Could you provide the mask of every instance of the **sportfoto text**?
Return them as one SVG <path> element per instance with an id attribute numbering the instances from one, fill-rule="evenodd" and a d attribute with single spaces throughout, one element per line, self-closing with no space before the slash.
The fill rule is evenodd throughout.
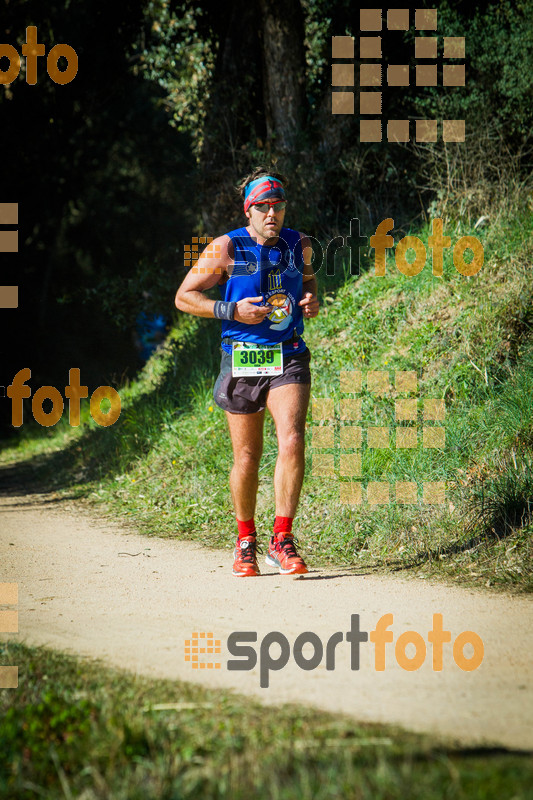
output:
<path id="1" fill-rule="evenodd" d="M 391 217 L 381 221 L 367 243 L 368 237 L 360 234 L 360 220 L 354 217 L 350 222 L 350 235 L 346 236 L 339 235 L 329 241 L 324 248 L 316 237 L 306 234 L 313 251 L 312 263 L 313 271 L 317 274 L 326 262 L 326 276 L 335 276 L 335 257 L 340 248 L 347 248 L 349 252 L 350 275 L 360 275 L 360 251 L 368 252 L 369 247 L 375 251 L 374 260 L 374 275 L 380 277 L 386 275 L 386 249 L 394 249 L 394 238 L 390 234 L 394 227 L 394 221 Z M 404 276 L 413 277 L 423 270 L 427 262 L 427 253 L 425 245 L 420 238 L 409 235 L 399 240 L 393 253 L 396 267 Z M 460 274 L 467 277 L 477 274 L 482 268 L 484 261 L 484 247 L 476 236 L 463 236 L 454 243 L 452 254 L 454 267 Z M 434 218 L 432 222 L 432 232 L 428 238 L 428 247 L 431 251 L 431 264 L 432 274 L 439 277 L 443 275 L 443 252 L 452 246 L 451 237 L 444 235 L 442 218 Z M 220 245 L 209 244 L 203 254 L 211 258 L 217 256 Z M 279 266 L 275 261 L 280 252 L 275 245 L 270 248 L 269 258 L 274 266 Z M 255 259 L 252 255 L 246 265 L 258 269 Z M 466 251 L 471 251 L 471 259 L 467 261 L 464 256 Z M 415 256 L 408 260 L 407 255 L 410 249 Z M 210 272 L 209 266 L 202 265 L 202 271 Z M 212 267 L 213 272 L 219 271 L 219 267 Z M 242 241 L 243 249 L 246 250 L 245 240 Z M 281 273 L 286 271 L 280 266 Z M 291 266 L 286 264 L 285 270 Z"/>
<path id="2" fill-rule="evenodd" d="M 62 418 L 64 407 L 63 397 L 58 389 L 52 386 L 41 386 L 34 394 L 32 400 L 32 411 L 34 418 L 41 426 L 48 427 L 55 425 Z M 98 387 L 92 394 L 90 400 L 90 413 L 94 421 L 101 426 L 107 427 L 115 423 L 121 414 L 121 401 L 118 391 L 108 385 Z M 23 368 L 16 373 L 11 384 L 7 388 L 7 396 L 11 399 L 12 411 L 12 427 L 20 427 L 23 423 L 23 399 L 31 398 L 32 390 L 26 383 L 31 377 L 31 369 Z M 80 384 L 80 370 L 72 367 L 69 371 L 69 383 L 64 390 L 69 402 L 69 424 L 74 427 L 80 426 L 80 399 L 88 397 L 88 387 Z M 102 412 L 101 403 L 104 399 L 108 401 L 109 407 L 108 412 Z M 50 411 L 45 411 L 42 404 L 46 400 L 51 401 L 52 407 Z"/>
<path id="3" fill-rule="evenodd" d="M 53 82 L 60 85 L 68 84 L 76 77 L 78 70 L 78 57 L 76 51 L 69 45 L 62 43 L 52 47 L 48 54 L 46 64 L 47 73 Z M 37 84 L 38 72 L 38 57 L 43 57 L 46 53 L 45 45 L 38 42 L 37 26 L 27 26 L 26 31 L 26 43 L 22 45 L 21 51 L 26 60 L 26 83 L 32 85 Z M 0 44 L 0 59 L 8 59 L 9 65 L 7 69 L 0 68 L 0 84 L 9 85 L 19 76 L 21 65 L 21 58 L 15 47 L 9 44 Z M 66 69 L 60 70 L 58 64 L 60 58 L 64 58 L 67 63 Z"/>
<path id="4" fill-rule="evenodd" d="M 351 670 L 360 670 L 360 645 L 369 641 L 374 645 L 374 667 L 376 671 L 384 671 L 393 657 L 398 665 L 406 671 L 416 671 L 425 663 L 427 652 L 426 642 L 421 634 L 411 630 L 403 633 L 397 638 L 393 648 L 387 646 L 393 643 L 394 635 L 390 628 L 394 621 L 393 613 L 387 613 L 379 619 L 374 630 L 369 633 L 360 629 L 359 614 L 351 614 L 351 629 L 346 632 L 346 641 L 350 644 Z M 259 652 L 248 643 L 258 642 L 257 632 L 241 631 L 230 633 L 227 642 L 228 653 L 238 658 L 227 661 L 227 669 L 233 671 L 249 671 L 255 668 L 259 658 L 260 688 L 269 688 L 270 672 L 282 670 L 288 663 L 291 653 L 291 646 L 286 636 L 277 630 L 265 635 L 259 645 Z M 322 663 L 325 651 L 325 670 L 335 670 L 336 646 L 344 641 L 344 634 L 340 631 L 332 634 L 325 645 L 315 632 L 305 631 L 295 638 L 292 648 L 292 656 L 298 667 L 306 671 L 313 671 Z M 469 672 L 477 669 L 483 661 L 484 647 L 481 637 L 473 631 L 463 631 L 455 639 L 450 652 L 446 647 L 447 662 L 453 661 L 461 670 Z M 451 642 L 451 632 L 443 629 L 443 615 L 436 612 L 433 616 L 433 626 L 427 635 L 427 640 L 431 645 L 433 671 L 441 671 L 443 667 L 445 645 Z M 468 644 L 474 651 L 468 658 L 464 654 L 464 648 Z M 306 646 L 313 651 L 311 655 L 304 655 L 303 650 Z M 407 655 L 408 645 L 414 647 L 414 654 Z M 271 650 L 280 654 L 274 656 Z"/>

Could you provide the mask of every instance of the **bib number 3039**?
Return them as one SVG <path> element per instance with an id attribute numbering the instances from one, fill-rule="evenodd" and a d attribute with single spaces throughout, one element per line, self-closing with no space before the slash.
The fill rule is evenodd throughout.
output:
<path id="1" fill-rule="evenodd" d="M 283 374 L 283 359 L 282 344 L 271 346 L 259 345 L 246 342 L 234 342 L 232 346 L 232 377 L 270 376 L 279 375 Z"/>

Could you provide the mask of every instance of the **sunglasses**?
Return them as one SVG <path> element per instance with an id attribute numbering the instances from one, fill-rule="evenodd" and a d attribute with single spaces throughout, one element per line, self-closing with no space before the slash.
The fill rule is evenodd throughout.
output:
<path id="1" fill-rule="evenodd" d="M 261 213 L 268 213 L 270 207 L 273 207 L 276 213 L 285 209 L 287 204 L 286 201 L 276 201 L 272 202 L 262 202 L 253 204 L 255 209 Z"/>

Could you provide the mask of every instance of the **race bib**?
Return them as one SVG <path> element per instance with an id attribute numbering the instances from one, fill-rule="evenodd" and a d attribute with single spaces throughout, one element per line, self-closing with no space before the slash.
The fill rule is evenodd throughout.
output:
<path id="1" fill-rule="evenodd" d="M 282 344 L 270 346 L 246 342 L 234 342 L 232 345 L 232 377 L 250 377 L 283 375 L 283 359 Z"/>

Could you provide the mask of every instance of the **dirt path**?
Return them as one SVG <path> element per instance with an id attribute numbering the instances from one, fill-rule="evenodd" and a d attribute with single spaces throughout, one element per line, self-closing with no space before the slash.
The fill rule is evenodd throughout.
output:
<path id="1" fill-rule="evenodd" d="M 208 550 L 192 544 L 137 535 L 53 502 L 45 495 L 16 496 L 5 493 L 0 496 L 0 581 L 19 583 L 19 641 L 49 646 L 88 657 L 100 657 L 110 664 L 151 676 L 197 681 L 206 686 L 230 687 L 268 703 L 293 702 L 309 704 L 334 712 L 345 712 L 360 720 L 394 723 L 412 730 L 442 734 L 468 744 L 491 744 L 520 749 L 533 749 L 532 655 L 533 651 L 532 601 L 528 597 L 517 598 L 449 587 L 425 581 L 366 575 L 345 569 L 320 569 L 301 579 L 281 576 L 263 563 L 260 579 L 237 579 L 231 576 L 231 550 Z M 259 637 L 253 647 L 259 655 L 262 638 L 271 631 L 282 631 L 291 646 L 290 658 L 283 670 L 269 672 L 269 688 L 260 688 L 259 666 L 247 671 L 228 671 L 227 637 L 233 631 L 255 631 Z M 484 659 L 479 669 L 463 672 L 453 661 L 452 644 L 444 644 L 442 672 L 432 670 L 432 648 L 426 641 L 435 612 L 443 615 L 444 628 L 451 631 L 452 641 L 464 630 L 475 631 L 484 641 Z M 393 613 L 394 642 L 386 645 L 386 668 L 378 673 L 374 668 L 374 643 L 360 644 L 360 670 L 351 670 L 351 645 L 345 640 L 353 614 L 359 614 L 361 630 L 372 632 L 381 616 Z M 212 632 L 221 642 L 221 656 L 199 656 L 199 660 L 219 659 L 221 669 L 194 669 L 184 659 L 184 643 L 195 632 Z M 419 632 L 427 644 L 426 660 L 417 671 L 405 671 L 395 660 L 395 644 L 400 634 L 409 630 Z M 292 646 L 299 633 L 314 631 L 324 644 L 324 658 L 313 671 L 304 671 L 294 662 Z M 325 644 L 335 631 L 344 632 L 344 640 L 337 644 L 335 670 L 325 670 Z M 275 660 L 281 649 L 273 643 L 269 651 Z M 312 657 L 311 644 L 301 651 L 304 658 Z M 17 638 L 17 634 L 1 634 L 2 640 Z M 467 644 L 465 657 L 474 652 Z"/>

